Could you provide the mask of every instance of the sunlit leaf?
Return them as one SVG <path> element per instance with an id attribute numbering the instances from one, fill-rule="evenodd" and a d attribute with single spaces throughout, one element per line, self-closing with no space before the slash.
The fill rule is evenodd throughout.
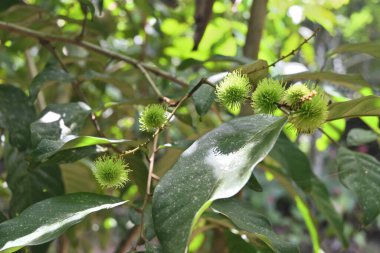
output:
<path id="1" fill-rule="evenodd" d="M 113 197 L 88 193 L 74 193 L 48 199 L 37 203 L 25 210 L 17 217 L 0 224 L 0 252 L 13 252 L 25 246 L 42 244 L 56 238 L 63 233 L 70 227 L 80 222 L 83 218 L 92 213 L 105 209 L 113 208 L 126 202 Z"/>

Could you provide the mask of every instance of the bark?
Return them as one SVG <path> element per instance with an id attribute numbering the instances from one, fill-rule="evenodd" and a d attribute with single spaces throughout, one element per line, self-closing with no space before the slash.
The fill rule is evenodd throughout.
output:
<path id="1" fill-rule="evenodd" d="M 250 14 L 251 14 L 248 23 L 248 33 L 247 33 L 245 45 L 243 50 L 244 56 L 254 59 L 258 58 L 259 49 L 263 31 L 265 25 L 265 21 L 267 12 L 267 4 L 268 0 L 254 0 L 251 7 Z"/>

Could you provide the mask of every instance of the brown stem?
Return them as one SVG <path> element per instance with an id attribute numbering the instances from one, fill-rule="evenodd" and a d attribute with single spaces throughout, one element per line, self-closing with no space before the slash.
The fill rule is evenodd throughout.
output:
<path id="1" fill-rule="evenodd" d="M 58 42 L 75 45 L 81 47 L 99 54 L 104 55 L 110 58 L 126 62 L 136 67 L 140 64 L 142 66 L 148 71 L 162 77 L 166 79 L 174 82 L 184 87 L 190 86 L 187 82 L 181 80 L 171 74 L 156 67 L 141 62 L 131 57 L 124 55 L 119 52 L 114 52 L 107 49 L 102 48 L 99 46 L 86 41 L 68 38 L 63 36 L 53 35 L 40 32 L 3 21 L 0 21 L 0 30 L 4 30 L 10 32 L 16 33 L 22 35 L 36 39 L 40 41 Z"/>

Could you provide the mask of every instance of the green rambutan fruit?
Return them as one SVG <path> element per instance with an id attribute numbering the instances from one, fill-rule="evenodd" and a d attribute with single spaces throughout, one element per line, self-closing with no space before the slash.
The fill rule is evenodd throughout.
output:
<path id="1" fill-rule="evenodd" d="M 273 114 L 278 107 L 277 106 L 283 98 L 285 91 L 285 89 L 281 81 L 269 78 L 267 79 L 262 79 L 258 84 L 256 90 L 252 94 L 252 105 L 251 103 L 253 109 L 256 113 Z"/>
<path id="2" fill-rule="evenodd" d="M 152 132 L 159 128 L 165 123 L 167 119 L 166 115 L 166 111 L 165 107 L 159 104 L 151 104 L 146 107 L 142 113 L 139 120 L 140 126 L 140 130 L 150 132 Z"/>
<path id="3" fill-rule="evenodd" d="M 292 109 L 295 109 L 299 107 L 302 103 L 302 98 L 310 93 L 310 89 L 304 84 L 297 84 L 290 86 L 285 92 L 284 99 L 283 97 L 283 102 Z"/>
<path id="4" fill-rule="evenodd" d="M 240 109 L 241 104 L 245 101 L 250 91 L 251 87 L 248 76 L 242 74 L 238 71 L 233 71 L 226 76 L 216 87 L 216 92 L 217 100 L 227 109 L 231 111 L 233 110 Z"/>
<path id="5" fill-rule="evenodd" d="M 319 90 L 314 90 L 310 92 L 310 93 L 303 97 L 304 101 L 302 101 L 298 109 L 292 113 L 289 118 L 289 122 L 293 125 L 298 132 L 301 133 L 311 134 L 317 129 L 322 126 L 322 125 L 326 120 L 328 116 L 328 106 L 323 94 L 323 91 Z"/>
<path id="6" fill-rule="evenodd" d="M 103 156 L 96 159 L 95 164 L 95 168 L 93 171 L 94 176 L 101 187 L 106 188 L 119 188 L 123 187 L 125 183 L 129 180 L 128 177 L 128 166 L 121 157 L 113 156 Z"/>

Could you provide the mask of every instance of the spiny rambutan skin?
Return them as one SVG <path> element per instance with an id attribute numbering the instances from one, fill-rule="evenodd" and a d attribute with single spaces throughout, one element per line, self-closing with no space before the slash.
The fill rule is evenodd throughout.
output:
<path id="1" fill-rule="evenodd" d="M 123 187 L 128 180 L 128 165 L 124 163 L 123 159 L 119 157 L 115 156 L 103 156 L 98 158 L 95 162 L 95 168 L 93 171 L 95 178 L 102 188 L 119 188 Z"/>
<path id="2" fill-rule="evenodd" d="M 241 105 L 245 100 L 249 93 L 251 89 L 251 85 L 250 85 L 248 76 L 243 74 L 238 71 L 234 71 L 228 74 L 227 74 L 225 78 L 216 86 L 216 93 L 217 99 L 223 106 L 229 110 L 239 109 Z"/>
<path id="3" fill-rule="evenodd" d="M 328 106 L 326 101 L 323 95 L 323 91 L 319 90 L 311 93 L 313 94 L 307 95 L 311 98 L 303 101 L 299 108 L 294 112 L 290 116 L 289 121 L 296 129 L 300 133 L 310 134 L 323 125 L 328 117 Z"/>
<path id="4" fill-rule="evenodd" d="M 303 103 L 302 98 L 310 93 L 310 89 L 304 84 L 297 84 L 290 86 L 286 91 L 283 99 L 283 103 L 290 107 L 292 109 L 296 109 Z"/>
<path id="5" fill-rule="evenodd" d="M 258 84 L 256 90 L 252 94 L 252 107 L 256 113 L 273 114 L 278 107 L 277 106 L 283 98 L 285 91 L 284 86 L 281 81 L 272 79 L 262 79 Z"/>
<path id="6" fill-rule="evenodd" d="M 140 128 L 141 131 L 152 132 L 159 128 L 165 123 L 167 119 L 166 115 L 166 111 L 165 107 L 159 104 L 151 104 L 146 107 L 139 118 Z"/>

